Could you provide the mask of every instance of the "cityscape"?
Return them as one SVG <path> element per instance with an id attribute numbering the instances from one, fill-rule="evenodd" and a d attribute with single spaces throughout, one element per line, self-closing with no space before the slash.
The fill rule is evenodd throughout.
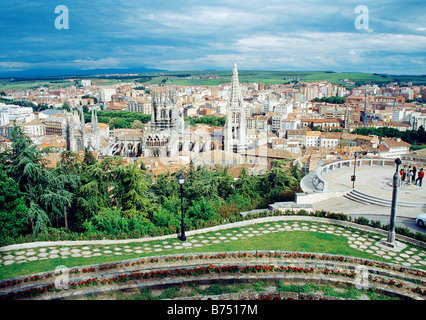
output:
<path id="1" fill-rule="evenodd" d="M 0 301 L 23 300 L 162 300 L 159 310 L 163 316 L 244 315 L 248 317 L 273 315 L 265 300 L 424 300 L 426 296 L 426 196 L 423 178 L 426 161 L 426 93 L 424 29 L 417 18 L 408 26 L 389 30 L 373 4 L 350 6 L 351 17 L 342 6 L 317 8 L 327 16 L 351 22 L 351 27 L 338 32 L 322 27 L 311 33 L 325 39 L 332 35 L 343 44 L 362 35 L 370 46 L 358 50 L 346 44 L 349 56 L 319 48 L 317 56 L 304 42 L 309 37 L 303 31 L 285 34 L 272 28 L 264 33 L 264 19 L 275 19 L 274 10 L 284 9 L 279 2 L 260 7 L 258 20 L 248 23 L 253 16 L 235 4 L 218 4 L 222 15 L 213 4 L 195 6 L 185 2 L 199 28 L 197 34 L 179 6 L 173 12 L 165 8 L 137 7 L 131 0 L 117 11 L 117 17 L 127 17 L 98 33 L 100 39 L 117 38 L 114 49 L 102 56 L 90 45 L 86 56 L 78 50 L 71 50 L 61 59 L 51 59 L 54 45 L 45 46 L 43 62 L 37 52 L 32 59 L 22 50 L 0 56 Z M 73 35 L 63 37 L 64 49 L 74 45 L 73 14 L 85 7 L 57 4 L 50 9 L 52 30 L 43 35 L 48 40 L 65 31 Z M 122 25 L 145 26 L 145 18 L 158 26 L 151 34 L 122 34 Z M 392 44 L 409 27 L 414 49 L 400 50 Z M 141 60 L 131 56 L 127 37 L 147 41 L 146 48 L 133 46 Z M 221 32 L 232 24 L 236 28 L 220 40 L 210 31 Z M 198 37 L 212 37 L 202 48 L 195 50 Z M 295 9 L 295 21 L 302 14 L 291 0 L 285 9 Z M 287 46 L 290 42 L 300 49 L 300 60 Z M 238 43 L 238 51 L 229 54 L 235 45 L 224 48 L 227 41 Z M 35 12 L 44 13 L 42 4 L 35 4 Z M 175 51 L 175 56 L 162 52 L 166 47 Z M 164 35 L 171 28 L 175 41 Z M 115 4 L 101 14 L 108 17 Z M 179 37 L 186 37 L 181 48 L 177 43 Z M 175 18 L 175 28 L 164 21 Z M 247 29 L 254 32 L 237 39 Z M 400 11 L 406 16 L 412 9 L 405 8 Z M 161 38 L 169 45 L 153 43 Z M 92 30 L 88 30 L 87 39 L 93 39 Z M 124 15 L 130 7 L 136 12 Z M 14 44 L 12 35 L 4 38 Z M 201 305 L 198 300 L 216 304 Z M 98 28 L 96 17 L 91 28 Z M 23 27 L 16 32 L 27 35 Z M 217 52 L 210 48 L 215 41 Z"/>

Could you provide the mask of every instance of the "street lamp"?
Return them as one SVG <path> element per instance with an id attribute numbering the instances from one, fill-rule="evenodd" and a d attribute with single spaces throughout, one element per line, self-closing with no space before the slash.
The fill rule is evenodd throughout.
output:
<path id="1" fill-rule="evenodd" d="M 186 241 L 185 230 L 184 221 L 183 202 L 183 185 L 185 181 L 185 178 L 181 172 L 177 178 L 181 188 L 181 211 L 182 215 L 181 222 L 181 236 L 178 238 L 182 241 Z"/>
<path id="2" fill-rule="evenodd" d="M 358 156 L 358 154 L 359 153 L 355 152 L 354 157 L 355 157 L 354 168 L 354 173 L 352 177 L 351 176 L 351 181 L 353 181 L 353 187 L 351 188 L 354 188 L 355 184 L 356 176 L 355 174 L 356 170 L 356 160 Z"/>
<path id="3" fill-rule="evenodd" d="M 401 177 L 399 171 L 399 166 L 402 162 L 398 157 L 395 161 L 396 167 L 396 171 L 393 177 L 393 186 L 392 203 L 390 220 L 390 224 L 389 228 L 387 241 L 389 245 L 394 246 L 395 238 L 395 219 L 396 215 L 397 199 L 398 189 L 400 182 Z"/>

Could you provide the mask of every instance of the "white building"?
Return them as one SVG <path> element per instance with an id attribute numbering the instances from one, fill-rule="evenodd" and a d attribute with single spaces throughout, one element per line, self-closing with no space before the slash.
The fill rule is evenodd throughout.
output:
<path id="1" fill-rule="evenodd" d="M 112 95 L 116 94 L 116 89 L 114 88 L 101 88 L 103 89 L 99 90 L 99 100 L 101 103 L 110 102 L 112 101 Z"/>
<path id="2" fill-rule="evenodd" d="M 309 147 L 316 146 L 320 146 L 321 140 L 320 141 L 321 136 L 321 132 L 319 131 L 307 131 L 305 137 L 305 146 Z"/>
<path id="3" fill-rule="evenodd" d="M 84 87 L 91 86 L 92 84 L 91 80 L 89 79 L 82 79 L 81 81 L 81 85 Z"/>
<path id="4" fill-rule="evenodd" d="M 8 122 L 12 122 L 13 121 L 19 123 L 27 122 L 31 122 L 34 118 L 33 109 L 30 107 L 23 107 L 15 105 L 11 105 L 1 104 L 0 105 L 1 110 L 0 113 L 7 113 L 8 115 L 9 116 L 3 115 L 3 120 L 1 121 L 6 121 L 7 116 L 8 118 Z"/>
<path id="5" fill-rule="evenodd" d="M 288 114 L 293 112 L 293 105 L 291 104 L 280 104 L 275 106 L 274 111 L 275 112 L 282 115 L 288 115 Z"/>
<path id="6" fill-rule="evenodd" d="M 7 108 L 3 108 L 1 109 L 0 110 L 0 126 L 8 125 L 9 123 L 9 113 Z"/>
<path id="7" fill-rule="evenodd" d="M 422 128 L 426 130 L 426 114 L 421 114 L 423 115 L 419 115 L 413 118 L 413 126 L 417 131 L 421 125 L 422 126 L 424 127 Z"/>
<path id="8" fill-rule="evenodd" d="M 338 134 L 332 133 L 322 133 L 320 137 L 320 146 L 331 148 L 335 148 L 335 147 L 339 146 L 340 140 L 340 138 Z"/>
<path id="9" fill-rule="evenodd" d="M 280 130 L 297 130 L 301 128 L 301 121 L 297 119 L 282 119 L 280 123 Z"/>
<path id="10" fill-rule="evenodd" d="M 33 122 L 25 123 L 21 123 L 17 125 L 20 126 L 27 135 L 34 136 L 44 136 L 46 133 L 46 128 L 45 124 L 39 121 L 31 121 Z"/>

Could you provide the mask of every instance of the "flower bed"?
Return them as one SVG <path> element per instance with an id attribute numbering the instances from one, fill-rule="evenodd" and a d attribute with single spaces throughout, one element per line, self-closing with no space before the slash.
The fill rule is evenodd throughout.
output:
<path id="1" fill-rule="evenodd" d="M 25 289 L 11 291 L 0 295 L 0 299 L 5 300 L 15 299 L 32 298 L 46 293 L 57 292 L 64 290 L 83 288 L 102 285 L 121 284 L 133 281 L 139 281 L 148 279 L 196 276 L 214 274 L 226 275 L 239 273 L 244 274 L 269 273 L 306 274 L 313 274 L 330 276 L 331 275 L 346 278 L 355 279 L 358 275 L 355 271 L 339 268 L 334 268 L 314 266 L 308 267 L 290 265 L 256 264 L 252 265 L 246 264 L 232 264 L 215 266 L 211 264 L 210 265 L 197 267 L 191 266 L 176 268 L 170 268 L 141 272 L 129 272 L 117 275 L 109 275 L 90 277 L 77 281 L 70 281 L 69 285 L 65 288 L 61 289 L 56 288 L 54 283 L 50 283 Z M 372 277 L 368 280 L 385 285 L 394 286 L 400 289 L 407 285 L 397 281 L 383 277 Z M 410 289 L 406 288 L 414 293 L 423 295 L 424 291 L 419 287 Z M 85 268 L 87 272 L 93 268 Z"/>
<path id="2" fill-rule="evenodd" d="M 131 267 L 136 268 L 143 265 L 150 264 L 169 264 L 175 262 L 186 262 L 194 260 L 216 260 L 253 259 L 288 259 L 317 261 L 315 260 L 343 263 L 354 265 L 362 265 L 401 273 L 422 278 L 426 276 L 426 272 L 416 269 L 375 261 L 338 255 L 299 252 L 283 251 L 248 251 L 246 252 L 228 252 L 214 253 L 184 254 L 160 256 L 138 259 L 81 267 L 74 267 L 69 270 L 70 275 L 88 274 L 92 273 L 103 272 L 113 269 L 119 269 L 127 267 Z M 49 272 L 0 281 L 0 289 L 16 286 L 28 282 L 38 282 L 61 275 L 62 271 L 57 272 Z"/>

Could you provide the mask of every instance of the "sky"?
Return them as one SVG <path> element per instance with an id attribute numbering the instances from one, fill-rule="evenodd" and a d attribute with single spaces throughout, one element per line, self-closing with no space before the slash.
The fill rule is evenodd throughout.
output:
<path id="1" fill-rule="evenodd" d="M 312 0 L 229 0 L 225 1 L 185 0 L 178 1 L 138 0 L 115 1 L 47 0 L 41 1 L 19 0 L 10 1 L 0 0 L 0 75 L 11 71 L 28 72 L 35 69 L 56 72 L 63 70 L 76 70 L 144 68 L 175 71 L 192 70 L 232 70 L 233 63 L 237 63 L 240 70 L 324 71 L 347 72 L 364 72 L 394 74 L 426 74 L 426 0 L 407 1 L 403 0 L 376 1 L 352 0 L 326 1 Z M 68 11 L 68 20 L 65 11 L 54 11 L 57 6 L 65 6 Z M 362 5 L 363 10 L 355 10 Z"/>

